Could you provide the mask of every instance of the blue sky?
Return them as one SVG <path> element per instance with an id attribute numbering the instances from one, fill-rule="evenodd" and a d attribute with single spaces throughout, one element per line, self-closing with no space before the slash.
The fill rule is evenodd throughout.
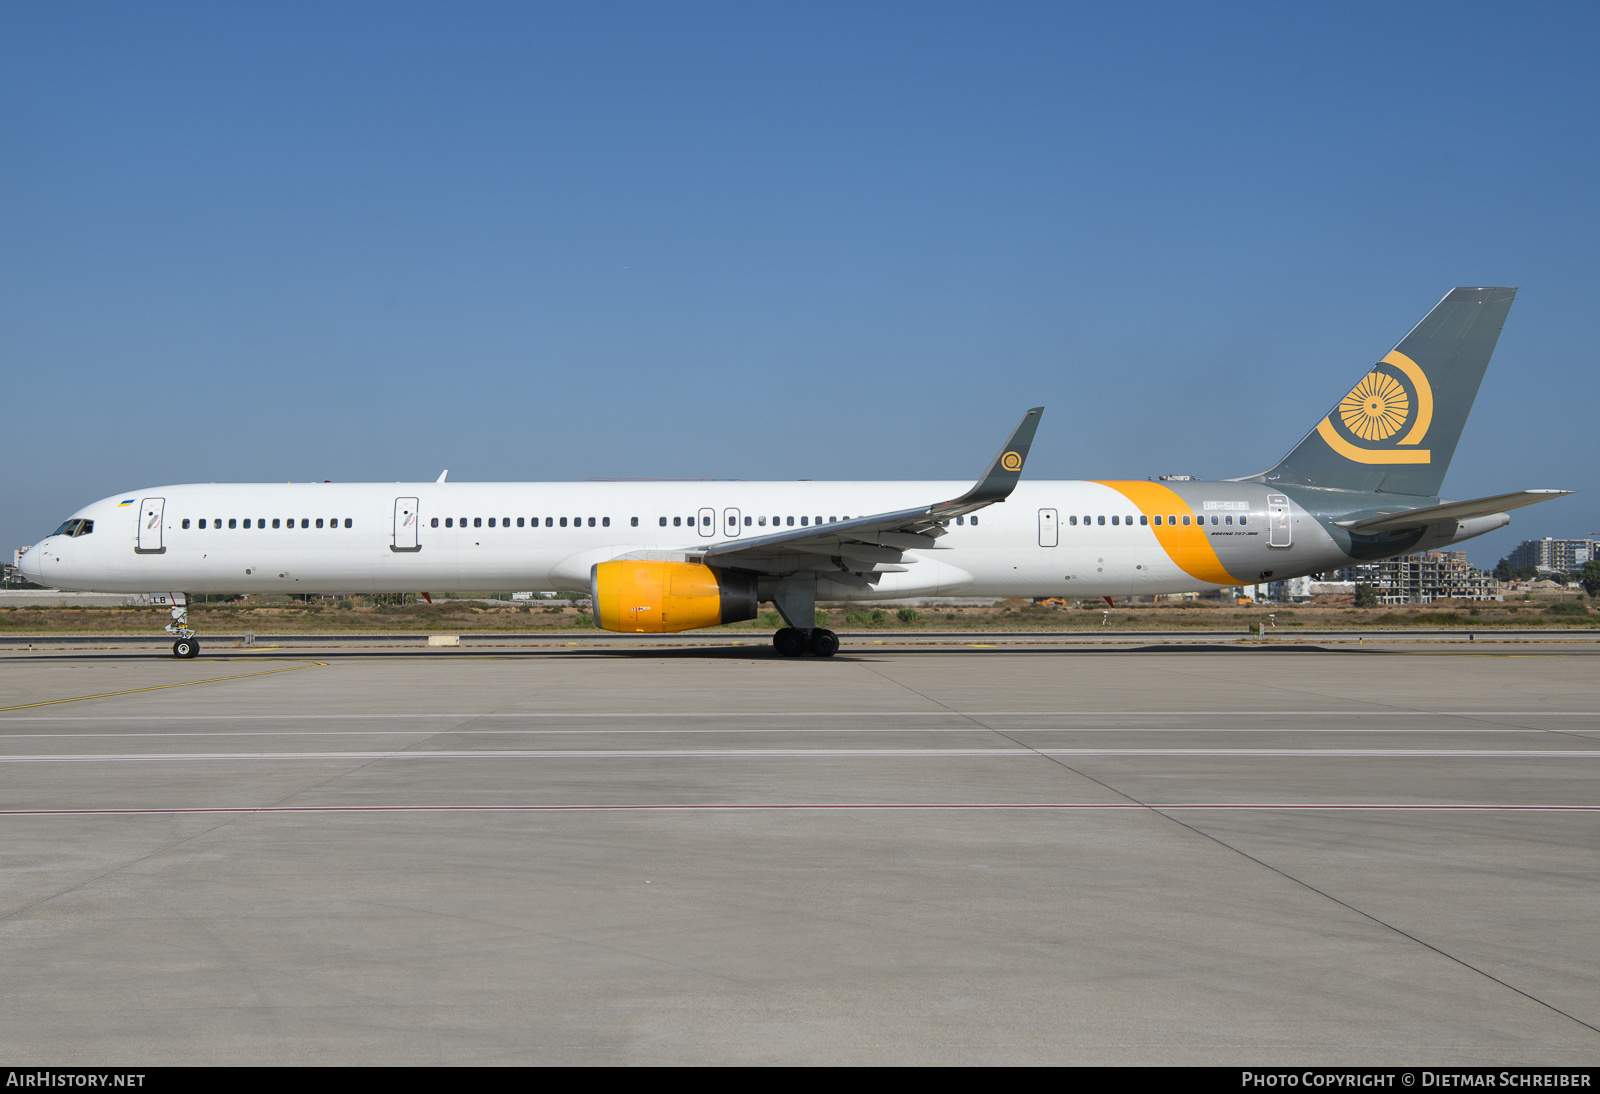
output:
<path id="1" fill-rule="evenodd" d="M 1600 162 L 1594 5 L 941 5 L 935 4 L 279 5 L 12 5 L 0 40 L 0 339 L 9 396 L 1 543 L 29 544 L 87 500 L 143 486 L 183 481 L 400 480 L 582 479 L 587 477 L 956 478 L 975 475 L 1025 407 L 1047 405 L 1030 477 L 1236 476 L 1269 467 L 1452 285 L 1511 284 L 1523 287 L 1445 486 L 1452 497 L 1552 486 L 1583 493 L 1517 515 L 1511 528 L 1467 545 L 1474 561 L 1490 564 L 1523 537 L 1600 532 L 1595 419 Z"/>

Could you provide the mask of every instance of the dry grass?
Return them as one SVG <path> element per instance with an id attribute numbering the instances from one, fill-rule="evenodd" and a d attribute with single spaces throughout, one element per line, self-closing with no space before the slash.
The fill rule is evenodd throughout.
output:
<path id="1" fill-rule="evenodd" d="M 1276 631 L 1412 626 L 1465 628 L 1594 627 L 1600 624 L 1600 612 L 1590 610 L 1588 601 L 1566 597 L 1564 612 L 1555 598 L 1500 603 L 1440 602 L 1427 606 L 1356 609 L 1342 596 L 1307 605 L 1253 607 L 1214 602 L 1119 604 L 1107 613 L 1102 601 L 1039 606 L 1017 599 L 990 607 L 920 607 L 914 622 L 901 619 L 892 607 L 874 622 L 871 605 L 827 606 L 828 625 L 841 630 L 929 631 L 968 630 L 1197 630 L 1240 631 L 1275 614 Z M 354 604 L 345 608 L 330 600 L 304 604 L 279 598 L 250 598 L 230 603 L 192 605 L 191 625 L 202 634 L 302 634 L 531 632 L 594 629 L 582 610 L 524 602 L 483 603 L 456 599 L 403 605 Z M 28 606 L 0 608 L 0 634 L 158 634 L 169 618 L 165 608 L 67 608 Z M 771 631 L 771 618 L 724 627 L 732 631 Z"/>

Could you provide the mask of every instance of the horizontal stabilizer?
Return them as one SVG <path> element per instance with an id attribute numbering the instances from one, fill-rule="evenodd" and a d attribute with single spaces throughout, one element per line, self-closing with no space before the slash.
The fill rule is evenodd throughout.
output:
<path id="1" fill-rule="evenodd" d="M 1543 489 L 1539 490 L 1528 490 L 1476 499 L 1454 502 L 1355 520 L 1338 522 L 1339 526 L 1360 534 L 1368 534 L 1420 527 L 1446 522 L 1496 514 L 1546 501 L 1572 493 L 1564 490 Z"/>

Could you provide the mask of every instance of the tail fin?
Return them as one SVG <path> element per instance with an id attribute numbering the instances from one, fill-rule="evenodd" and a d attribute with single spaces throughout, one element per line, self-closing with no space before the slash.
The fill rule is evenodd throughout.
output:
<path id="1" fill-rule="evenodd" d="M 1247 481 L 1432 497 L 1437 496 L 1517 290 L 1512 287 L 1460 288 L 1450 291 L 1396 347 L 1367 373 L 1294 449 L 1272 469 Z"/>

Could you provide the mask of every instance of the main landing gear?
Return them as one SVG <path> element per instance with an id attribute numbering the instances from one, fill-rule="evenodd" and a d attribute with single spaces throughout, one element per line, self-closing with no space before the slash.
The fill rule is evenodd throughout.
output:
<path id="1" fill-rule="evenodd" d="M 831 657 L 837 653 L 840 643 L 837 635 L 829 629 L 808 627 L 802 628 L 791 626 L 796 622 L 811 623 L 815 618 L 815 574 L 807 572 L 787 576 L 776 585 L 771 598 L 785 622 L 789 624 L 776 632 L 773 639 L 774 645 L 779 654 L 786 657 L 798 657 L 808 651 L 816 657 Z"/>
<path id="2" fill-rule="evenodd" d="M 171 611 L 172 622 L 163 627 L 165 631 L 178 636 L 172 647 L 174 656 L 181 659 L 192 659 L 198 656 L 199 646 L 195 633 L 188 625 L 186 598 L 183 594 L 170 594 L 175 605 Z"/>
<path id="3" fill-rule="evenodd" d="M 786 627 L 776 631 L 773 640 L 776 649 L 782 656 L 797 657 L 808 651 L 817 657 L 832 657 L 840 647 L 839 637 L 833 631 L 823 628 L 817 628 L 808 632 L 796 628 Z"/>

